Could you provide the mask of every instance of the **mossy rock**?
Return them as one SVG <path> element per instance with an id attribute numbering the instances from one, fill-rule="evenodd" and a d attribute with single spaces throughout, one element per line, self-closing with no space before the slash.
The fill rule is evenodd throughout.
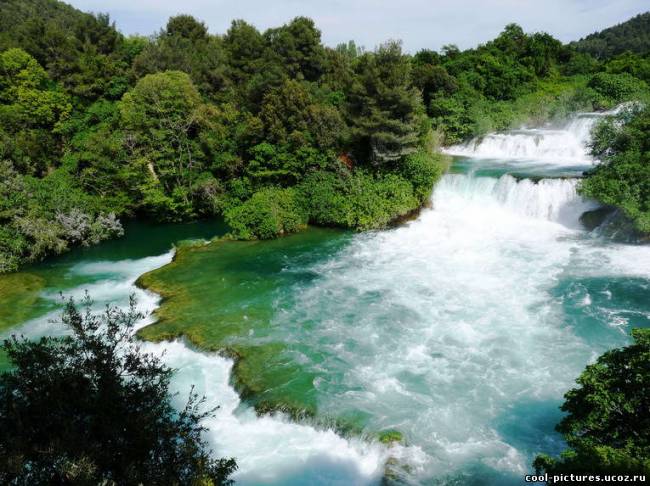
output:
<path id="1" fill-rule="evenodd" d="M 0 275 L 0 331 L 19 324 L 33 317 L 38 312 L 35 312 L 36 305 L 40 298 L 40 293 L 45 285 L 44 279 L 38 276 L 28 273 L 13 273 L 15 274 Z"/>
<path id="2" fill-rule="evenodd" d="M 396 430 L 392 429 L 391 430 L 387 430 L 379 432 L 378 437 L 379 442 L 387 445 L 395 443 L 404 443 L 404 437 L 402 433 Z"/>

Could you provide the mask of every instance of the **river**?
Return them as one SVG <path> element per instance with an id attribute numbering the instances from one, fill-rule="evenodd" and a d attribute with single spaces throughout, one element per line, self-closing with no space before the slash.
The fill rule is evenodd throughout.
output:
<path id="1" fill-rule="evenodd" d="M 313 230 L 272 242 L 214 244 L 185 252 L 183 259 L 170 267 L 174 242 L 223 234 L 222 224 L 152 226 L 139 224 L 127 229 L 127 237 L 34 266 L 11 278 L 33 282 L 25 290 L 28 312 L 6 304 L 0 327 L 32 336 L 62 332 L 50 321 L 57 313 L 58 292 L 79 297 L 87 290 L 98 308 L 109 302 L 125 305 L 129 294 L 135 292 L 144 311 L 154 311 L 141 326 L 166 318 L 143 331 L 182 333 L 212 348 L 232 345 L 248 354 L 236 371 L 258 391 L 242 400 L 234 388 L 233 361 L 213 353 L 200 352 L 184 340 L 145 345 L 152 352 L 166 351 L 164 359 L 178 371 L 172 385 L 185 397 L 192 383 L 220 410 L 208 424 L 207 438 L 217 455 L 237 457 L 240 469 L 234 478 L 242 485 L 378 485 L 384 476 L 400 484 L 521 485 L 536 452 L 559 453 L 564 444 L 553 428 L 561 417 L 558 405 L 583 368 L 605 350 L 628 343 L 630 328 L 650 326 L 650 247 L 620 243 L 581 226 L 580 215 L 599 206 L 576 195 L 577 176 L 593 164 L 584 147 L 597 114 L 582 114 L 561 126 L 515 130 L 450 148 L 455 163 L 433 192 L 431 208 L 423 210 L 416 220 L 389 230 L 357 234 L 328 230 Z M 252 407 L 263 399 L 275 403 L 284 401 L 313 411 L 313 416 L 293 421 L 283 412 L 258 417 Z M 140 274 L 162 267 L 154 276 L 177 294 L 161 303 L 158 295 L 134 286 Z M 375 439 L 383 431 L 399 431 L 404 440 L 388 446 Z"/>

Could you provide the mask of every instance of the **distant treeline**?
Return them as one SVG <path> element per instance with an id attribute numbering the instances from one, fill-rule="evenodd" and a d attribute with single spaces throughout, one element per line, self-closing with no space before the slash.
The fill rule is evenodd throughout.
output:
<path id="1" fill-rule="evenodd" d="M 626 52 L 642 55 L 646 55 L 650 53 L 650 12 L 646 12 L 638 15 L 627 21 L 599 32 L 591 34 L 576 42 L 572 43 L 573 47 L 598 59 L 608 59 Z"/>

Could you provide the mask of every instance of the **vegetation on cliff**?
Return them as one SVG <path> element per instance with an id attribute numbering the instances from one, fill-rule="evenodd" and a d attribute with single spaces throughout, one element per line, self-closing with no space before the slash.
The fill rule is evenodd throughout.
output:
<path id="1" fill-rule="evenodd" d="M 593 155 L 600 161 L 581 183 L 581 192 L 585 195 L 595 198 L 604 203 L 621 209 L 626 216 L 633 222 L 637 230 L 650 235 L 650 107 L 630 106 L 615 117 L 611 117 L 599 124 L 596 128 L 591 146 Z"/>

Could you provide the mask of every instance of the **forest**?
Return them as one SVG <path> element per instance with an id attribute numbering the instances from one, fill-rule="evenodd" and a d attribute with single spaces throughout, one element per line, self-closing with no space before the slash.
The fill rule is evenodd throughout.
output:
<path id="1" fill-rule="evenodd" d="M 625 52 L 605 59 L 595 58 L 578 45 L 564 45 L 546 33 L 525 34 L 517 24 L 508 25 L 495 40 L 463 52 L 452 45 L 407 55 L 398 41 L 390 41 L 369 52 L 351 42 L 332 48 L 322 45 L 320 32 L 311 19 L 297 18 L 280 27 L 261 32 L 243 20 L 235 20 L 224 35 L 212 35 L 201 21 L 183 14 L 170 19 L 165 28 L 149 37 L 121 35 L 107 15 L 84 14 L 56 0 L 4 0 L 0 21 L 0 272 L 7 272 L 78 245 L 89 245 L 123 234 L 121 222 L 133 218 L 170 222 L 223 216 L 236 239 L 271 238 L 299 230 L 309 224 L 357 229 L 381 228 L 423 206 L 443 169 L 444 160 L 435 147 L 525 122 L 542 122 L 579 110 L 605 109 L 627 100 L 644 98 L 650 78 L 650 59 L 646 53 Z M 629 215 L 647 212 L 647 200 Z M 598 197 L 592 183 L 588 194 Z"/>

